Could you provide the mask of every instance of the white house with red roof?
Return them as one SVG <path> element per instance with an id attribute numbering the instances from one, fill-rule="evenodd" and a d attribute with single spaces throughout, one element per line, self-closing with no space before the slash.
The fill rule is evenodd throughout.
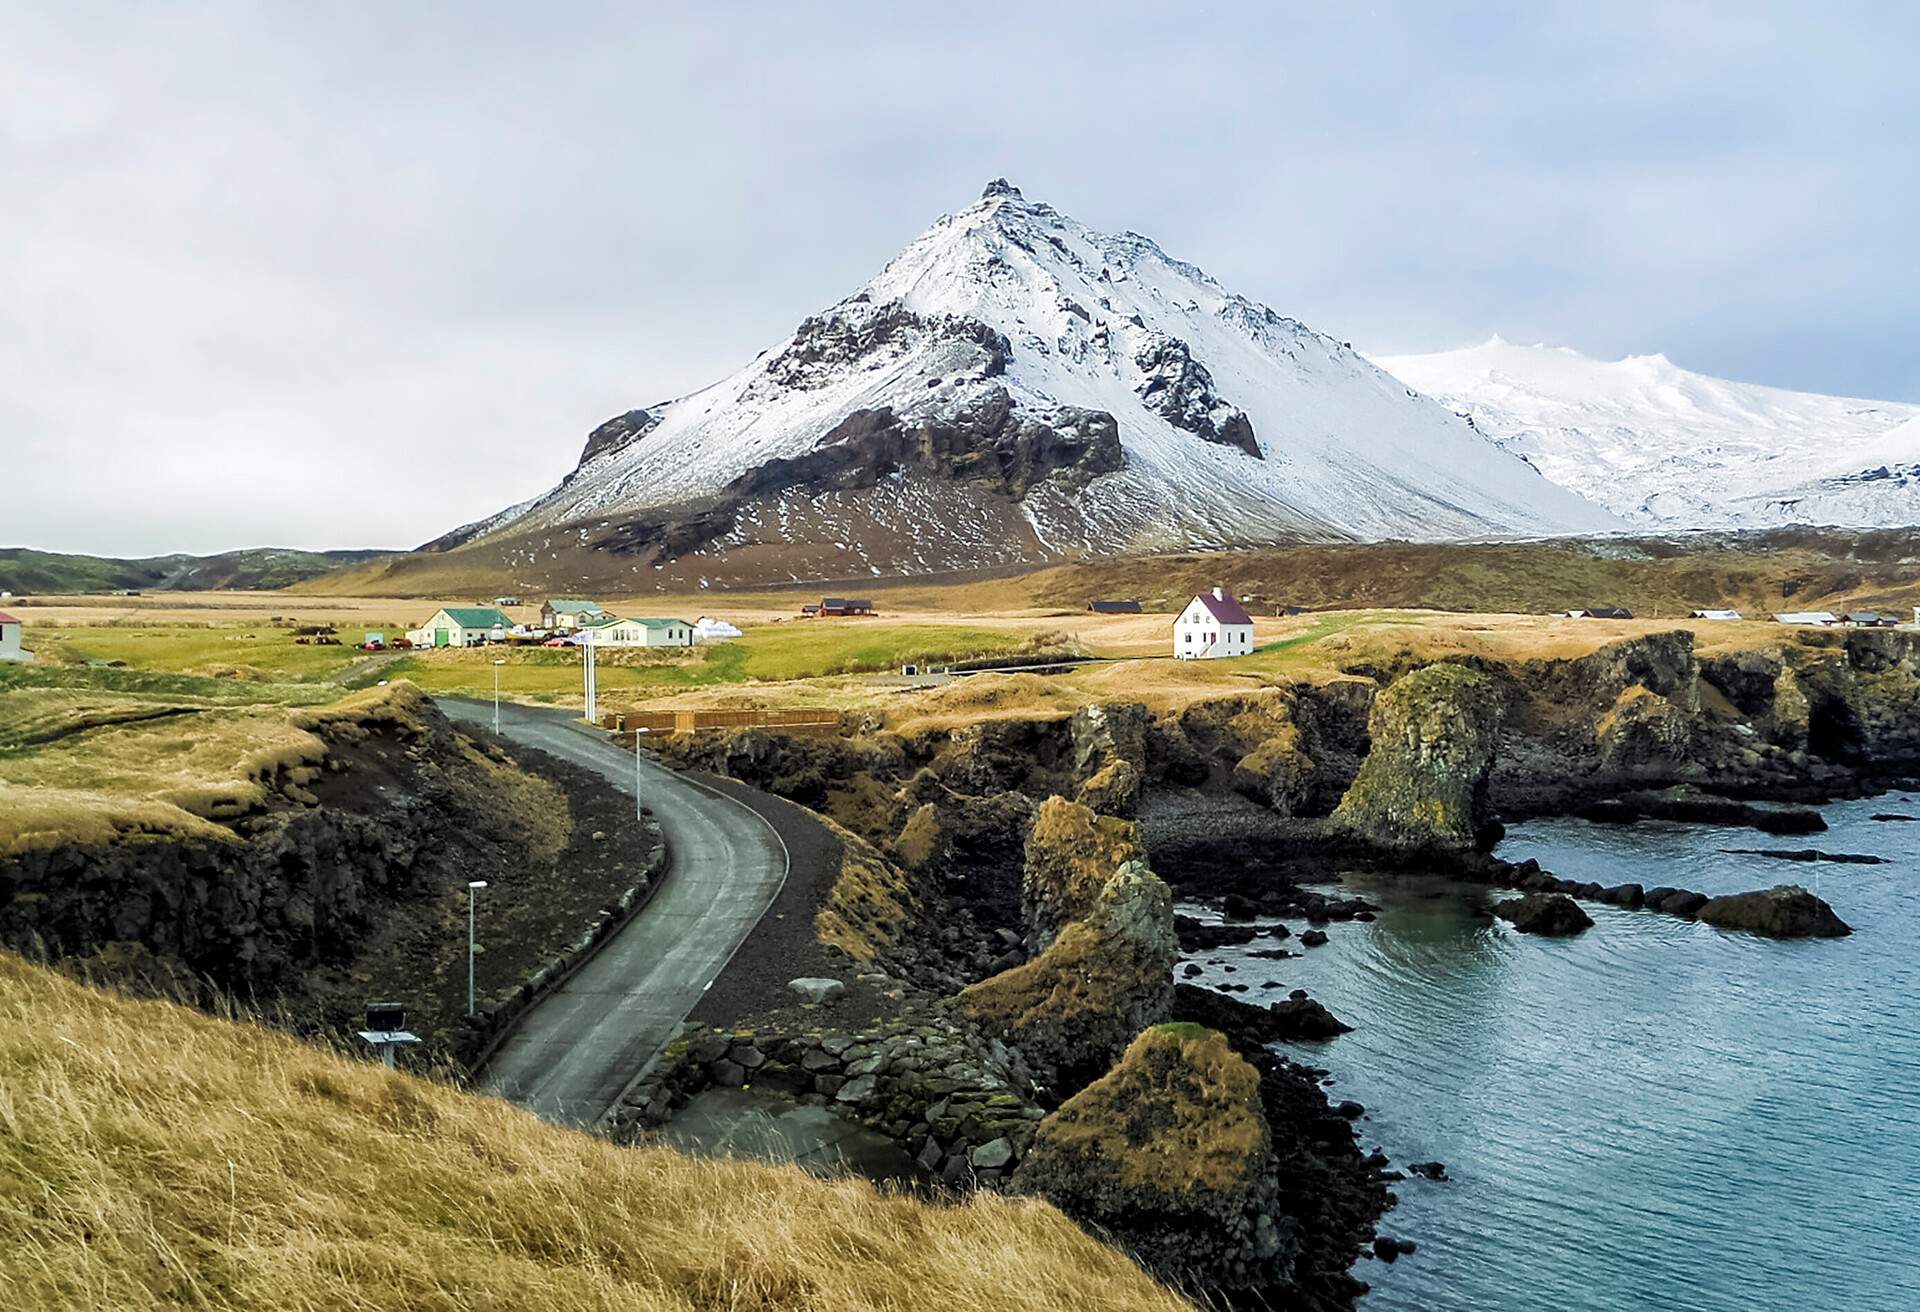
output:
<path id="1" fill-rule="evenodd" d="M 22 649 L 22 621 L 13 615 L 5 612 L 0 612 L 0 661 L 26 661 L 32 659 L 32 655 Z"/>
<path id="2" fill-rule="evenodd" d="M 1173 625 L 1173 653 L 1179 659 L 1213 659 L 1247 655 L 1254 651 L 1254 622 L 1241 603 L 1217 586 L 1209 594 L 1195 595 Z"/>

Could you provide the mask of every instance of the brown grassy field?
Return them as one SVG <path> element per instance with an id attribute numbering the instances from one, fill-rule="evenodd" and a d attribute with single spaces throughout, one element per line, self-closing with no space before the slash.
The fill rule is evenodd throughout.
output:
<path id="1" fill-rule="evenodd" d="M 815 1179 L 792 1167 L 691 1160 L 662 1149 L 627 1149 L 549 1125 L 514 1107 L 309 1047 L 274 1031 L 87 989 L 5 953 L 0 960 L 0 1305 L 10 1309 L 285 1309 L 289 1312 L 583 1308 L 653 1312 L 894 1312 L 936 1306 L 956 1312 L 1169 1312 L 1189 1306 L 1044 1204 L 983 1195 L 963 1205 L 941 1206 L 883 1194 L 861 1181 Z"/>

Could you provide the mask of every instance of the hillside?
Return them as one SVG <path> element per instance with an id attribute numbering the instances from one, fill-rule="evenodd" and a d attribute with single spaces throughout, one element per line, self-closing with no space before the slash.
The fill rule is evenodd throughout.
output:
<path id="1" fill-rule="evenodd" d="M 659 1149 L 631 1150 L 550 1126 L 509 1105 L 332 1055 L 268 1030 L 91 990 L 0 953 L 0 1067 L 8 1071 L 0 1121 L 0 1304 L 10 1308 L 407 1309 L 900 1309 L 923 1306 L 931 1289 L 955 1312 L 1055 1309 L 1171 1312 L 1186 1305 L 1047 1206 L 984 1195 L 952 1208 L 881 1195 L 864 1182 L 815 1180 L 796 1169 L 735 1162 L 696 1162 Z"/>
<path id="2" fill-rule="evenodd" d="M 577 469 L 553 490 L 428 544 L 441 551 L 480 541 L 504 544 L 503 562 L 531 566 L 563 539 L 651 566 L 695 556 L 707 567 L 758 555 L 766 577 L 803 576 L 838 558 L 840 572 L 911 573 L 1157 548 L 1396 536 L 1435 539 L 1490 533 L 1605 530 L 1612 517 L 1557 487 L 1339 342 L 1232 292 L 1136 233 L 1103 234 L 997 180 L 973 206 L 936 222 L 868 283 L 724 380 L 688 396 L 627 411 L 590 434 Z"/>
<path id="3" fill-rule="evenodd" d="M 37 593 L 96 594 L 130 589 L 190 591 L 279 589 L 387 555 L 378 550 L 338 550 L 318 552 L 284 548 L 243 549 L 209 556 L 180 554 L 129 559 L 45 552 L 24 548 L 0 548 L 0 589 L 24 596 Z"/>
<path id="4" fill-rule="evenodd" d="M 1606 363 L 1565 348 L 1519 345 L 1496 338 L 1476 347 L 1434 354 L 1381 357 L 1377 362 L 1399 379 L 1470 417 L 1476 427 L 1553 479 L 1636 523 L 1683 528 L 1753 527 L 1801 523 L 1871 527 L 1920 524 L 1920 405 L 1810 394 L 1716 378 L 1681 368 L 1658 353 Z"/>

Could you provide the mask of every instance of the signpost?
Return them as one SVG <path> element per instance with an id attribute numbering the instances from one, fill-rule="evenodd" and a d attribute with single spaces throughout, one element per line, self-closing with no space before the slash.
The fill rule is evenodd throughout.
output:
<path id="1" fill-rule="evenodd" d="M 418 1036 L 406 1030 L 406 1012 L 403 1004 L 390 1002 L 372 1002 L 367 1005 L 365 1016 L 366 1028 L 358 1033 L 359 1038 L 381 1053 L 384 1066 L 389 1069 L 396 1068 L 396 1051 L 402 1047 L 416 1045 L 421 1041 Z"/>

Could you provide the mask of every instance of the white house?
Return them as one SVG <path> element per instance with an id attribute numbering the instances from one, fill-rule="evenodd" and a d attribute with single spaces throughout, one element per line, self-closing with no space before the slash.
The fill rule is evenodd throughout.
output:
<path id="1" fill-rule="evenodd" d="M 1773 618 L 1779 623 L 1791 625 L 1805 625 L 1827 627 L 1836 625 L 1840 622 L 1838 616 L 1830 612 L 1821 611 L 1776 613 Z"/>
<path id="2" fill-rule="evenodd" d="M 1727 609 L 1698 609 L 1690 612 L 1690 618 L 1702 620 L 1725 621 L 1740 621 L 1743 617 L 1740 611 Z"/>
<path id="3" fill-rule="evenodd" d="M 9 613 L 0 612 L 0 661 L 28 661 L 32 659 L 32 654 L 24 651 L 22 647 L 22 621 Z"/>
<path id="4" fill-rule="evenodd" d="M 742 630 L 730 622 L 716 617 L 702 616 L 694 623 L 694 637 L 696 642 L 724 641 L 743 636 Z"/>
<path id="5" fill-rule="evenodd" d="M 580 636 L 601 647 L 640 647 L 689 646 L 694 642 L 694 627 L 683 620 L 667 618 L 622 618 L 606 617 L 597 621 L 582 621 L 579 626 Z"/>
<path id="6" fill-rule="evenodd" d="M 438 610 L 425 624 L 408 632 L 406 636 L 414 647 L 469 647 L 504 639 L 512 624 L 511 620 L 495 607 L 450 607 Z"/>
<path id="7" fill-rule="evenodd" d="M 1247 655 L 1254 650 L 1254 626 L 1252 618 L 1237 600 L 1216 586 L 1209 594 L 1195 595 L 1173 625 L 1173 653 L 1179 659 L 1211 659 Z"/>

